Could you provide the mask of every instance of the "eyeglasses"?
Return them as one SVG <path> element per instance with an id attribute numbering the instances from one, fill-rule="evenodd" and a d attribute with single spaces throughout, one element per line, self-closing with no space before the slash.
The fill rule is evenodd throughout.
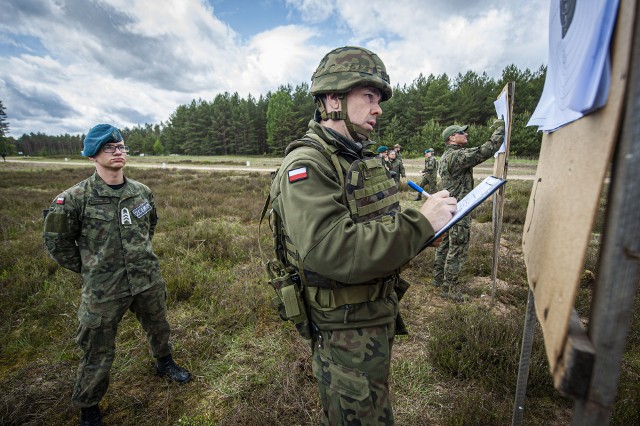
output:
<path id="1" fill-rule="evenodd" d="M 114 153 L 117 149 L 121 152 L 125 153 L 129 152 L 129 146 L 123 145 L 105 145 L 102 147 L 102 151 L 106 153 Z"/>

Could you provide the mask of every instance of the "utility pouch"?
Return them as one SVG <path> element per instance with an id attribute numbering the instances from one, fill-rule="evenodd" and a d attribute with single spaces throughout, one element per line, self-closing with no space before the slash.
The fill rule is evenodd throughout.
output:
<path id="1" fill-rule="evenodd" d="M 299 274 L 294 268 L 286 267 L 280 262 L 276 260 L 271 260 L 266 263 L 266 268 L 269 278 L 268 284 L 275 290 L 276 296 L 272 299 L 272 303 L 278 310 L 280 317 L 284 320 L 288 320 L 292 321 L 303 338 L 310 340 L 312 336 L 310 323 L 302 293 L 302 286 Z"/>

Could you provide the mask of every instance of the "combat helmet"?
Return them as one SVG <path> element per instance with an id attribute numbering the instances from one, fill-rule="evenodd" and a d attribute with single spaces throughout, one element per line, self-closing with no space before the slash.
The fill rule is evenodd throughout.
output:
<path id="1" fill-rule="evenodd" d="M 393 95 L 390 80 L 383 62 L 376 54 L 364 48 L 352 46 L 346 46 L 332 50 L 326 54 L 313 74 L 310 92 L 314 97 L 318 108 L 317 112 L 322 119 L 345 120 L 350 134 L 355 141 L 361 139 L 361 135 L 368 139 L 370 131 L 352 124 L 347 116 L 346 99 L 345 95 L 353 88 L 357 86 L 371 86 L 380 90 L 382 96 L 381 102 L 389 99 Z M 337 111 L 327 114 L 320 96 L 329 93 L 338 93 L 341 100 L 341 111 Z"/>

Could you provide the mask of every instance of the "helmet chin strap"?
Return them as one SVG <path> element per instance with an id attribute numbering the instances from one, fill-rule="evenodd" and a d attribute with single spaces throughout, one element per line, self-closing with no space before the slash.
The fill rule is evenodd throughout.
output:
<path id="1" fill-rule="evenodd" d="M 337 111 L 327 112 L 321 99 L 319 98 L 316 99 L 317 109 L 322 120 L 343 120 L 350 136 L 353 140 L 358 142 L 368 140 L 371 131 L 353 123 L 350 120 L 347 113 L 347 102 L 345 94 L 340 94 L 339 97 L 341 105 L 341 111 Z"/>

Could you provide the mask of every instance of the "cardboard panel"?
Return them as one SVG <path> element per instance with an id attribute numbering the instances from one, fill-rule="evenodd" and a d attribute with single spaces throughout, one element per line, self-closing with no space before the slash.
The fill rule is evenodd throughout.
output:
<path id="1" fill-rule="evenodd" d="M 556 369 L 563 352 L 568 333 L 571 315 L 588 245 L 608 167 L 617 141 L 624 97 L 626 88 L 635 8 L 635 0 L 622 0 L 620 6 L 612 42 L 612 79 L 609 98 L 604 108 L 543 137 L 540 157 L 523 231 L 523 249 L 529 285 L 534 292 L 537 316 L 542 326 L 546 350 L 552 374 Z"/>

